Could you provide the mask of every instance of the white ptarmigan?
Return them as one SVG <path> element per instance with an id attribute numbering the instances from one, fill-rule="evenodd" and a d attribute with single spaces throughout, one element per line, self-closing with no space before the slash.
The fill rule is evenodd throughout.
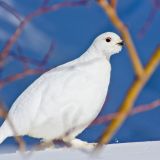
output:
<path id="1" fill-rule="evenodd" d="M 69 143 L 75 147 L 88 145 L 88 143 L 81 141 L 75 137 L 82 132 L 96 117 L 100 111 L 104 103 L 108 88 L 110 80 L 110 73 L 111 69 L 110 60 L 110 56 L 116 53 L 119 53 L 122 48 L 123 42 L 120 37 L 116 34 L 111 32 L 107 32 L 100 35 L 94 40 L 92 44 L 86 52 L 78 58 L 72 61 L 54 68 L 49 71 L 45 73 L 36 80 L 19 96 L 12 106 L 9 112 L 8 117 L 12 122 L 19 136 L 28 135 L 37 138 L 41 138 L 46 141 L 55 140 L 62 140 Z M 0 143 L 2 143 L 7 137 L 14 136 L 13 132 L 10 126 L 6 120 L 2 125 L 0 129 Z"/>

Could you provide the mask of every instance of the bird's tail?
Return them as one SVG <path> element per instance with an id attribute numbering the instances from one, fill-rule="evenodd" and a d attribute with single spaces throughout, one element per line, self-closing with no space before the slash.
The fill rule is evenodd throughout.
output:
<path id="1" fill-rule="evenodd" d="M 0 129 L 0 144 L 8 137 L 4 132 L 4 131 L 1 127 Z"/>
<path id="2" fill-rule="evenodd" d="M 10 126 L 7 122 L 8 121 L 5 121 L 0 128 L 0 144 L 8 137 L 12 136 L 13 134 L 13 132 Z"/>

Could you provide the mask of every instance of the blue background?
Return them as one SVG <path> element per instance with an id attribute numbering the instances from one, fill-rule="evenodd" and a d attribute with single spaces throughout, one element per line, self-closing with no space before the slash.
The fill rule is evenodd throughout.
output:
<path id="1" fill-rule="evenodd" d="M 77 58 L 88 48 L 95 37 L 101 33 L 108 31 L 118 32 L 112 24 L 106 15 L 96 2 L 91 1 L 88 5 L 84 6 L 64 8 L 57 11 L 48 13 L 33 19 L 30 24 L 26 26 L 23 32 L 17 42 L 12 49 L 11 54 L 16 48 L 17 44 L 21 46 L 22 50 L 21 54 L 41 60 L 49 47 L 51 41 L 54 41 L 55 47 L 53 55 L 46 66 L 50 68 Z M 153 7 L 153 1 L 149 0 L 125 0 L 118 1 L 117 11 L 119 16 L 129 28 L 129 29 L 143 65 L 145 65 L 151 56 L 154 50 L 160 41 L 160 14 L 157 10 L 157 14 L 153 17 L 152 22 L 148 28 L 147 32 L 141 37 L 138 35 L 140 30 L 146 21 Z M 148 141 L 151 140 L 160 140 L 160 108 L 157 108 L 148 112 L 142 113 L 128 118 L 120 129 L 112 139 L 111 143 L 122 142 Z M 111 58 L 112 70 L 111 82 L 108 95 L 107 100 L 103 109 L 101 115 L 107 114 L 116 111 L 124 98 L 127 90 L 135 78 L 133 68 L 125 47 L 120 54 Z M 39 76 L 28 76 L 7 85 L 0 90 L 0 98 L 9 108 L 18 96 L 28 86 Z M 148 103 L 156 99 L 160 98 L 160 67 L 158 67 L 152 77 L 146 85 L 136 101 L 135 105 Z M 2 49 L 7 39 L 12 35 L 19 23 L 17 19 L 2 8 L 0 6 L 0 49 Z M 42 0 L 6 0 L 6 2 L 15 8 L 20 14 L 23 17 L 38 7 L 42 4 Z M 104 125 L 93 126 L 84 131 L 79 137 L 82 139 L 89 141 L 95 141 L 100 136 L 106 125 L 105 123 Z M 12 74 L 22 71 L 22 64 L 9 57 L 7 60 L 6 65 L 3 71 L 1 71 L 0 79 Z M 37 143 L 38 141 L 32 138 L 25 137 L 25 141 L 29 144 Z M 13 138 L 9 138 L 2 144 L 7 145 L 15 144 Z M 63 1 L 54 1 L 50 0 L 50 4 L 52 4 Z"/>

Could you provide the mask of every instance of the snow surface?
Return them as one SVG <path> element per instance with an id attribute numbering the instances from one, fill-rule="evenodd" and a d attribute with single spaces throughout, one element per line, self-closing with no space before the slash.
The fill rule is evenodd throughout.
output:
<path id="1" fill-rule="evenodd" d="M 149 142 L 129 143 L 124 143 L 112 144 L 105 146 L 99 154 L 90 154 L 86 152 L 70 148 L 50 149 L 51 150 L 38 151 L 34 152 L 30 157 L 23 158 L 21 154 L 19 153 L 6 154 L 1 154 L 0 156 L 0 160 L 18 160 L 23 159 L 36 160 L 83 160 L 131 160 L 160 160 L 160 141 L 154 141 L 153 142 Z"/>

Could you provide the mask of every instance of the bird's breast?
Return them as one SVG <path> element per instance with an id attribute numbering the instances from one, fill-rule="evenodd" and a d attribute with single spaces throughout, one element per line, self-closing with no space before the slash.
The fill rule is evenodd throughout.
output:
<path id="1" fill-rule="evenodd" d="M 88 65 L 85 66 L 81 68 L 80 69 L 84 76 L 84 81 L 83 85 L 85 83 L 87 84 L 83 86 L 85 87 L 80 89 L 80 90 L 83 99 L 83 101 L 80 100 L 79 103 L 83 102 L 85 103 L 80 106 L 82 106 L 81 110 L 83 113 L 82 114 L 86 115 L 87 118 L 88 116 L 88 121 L 90 121 L 94 120 L 100 111 L 105 101 L 105 100 L 107 93 L 110 80 L 110 74 L 111 68 L 110 64 L 107 60 L 103 59 L 101 60 L 95 61 L 95 63 Z M 80 83 L 82 83 L 81 81 Z M 83 111 L 82 110 L 83 107 Z"/>
<path id="2" fill-rule="evenodd" d="M 90 64 L 85 66 L 80 69 L 84 74 L 84 77 L 85 75 L 88 82 L 89 83 L 91 83 L 96 86 L 100 89 L 102 90 L 106 88 L 108 88 L 109 82 L 110 82 L 110 78 L 111 66 L 109 61 L 105 59 L 98 59 L 98 60 L 92 63 L 90 61 Z"/>

